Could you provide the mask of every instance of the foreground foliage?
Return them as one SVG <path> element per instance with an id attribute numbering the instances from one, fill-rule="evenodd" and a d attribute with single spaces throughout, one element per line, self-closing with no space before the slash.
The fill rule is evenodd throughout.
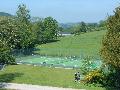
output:
<path id="1" fill-rule="evenodd" d="M 102 70 L 94 70 L 92 71 L 87 73 L 87 74 L 84 79 L 85 83 L 96 84 L 103 84 L 104 76 L 102 72 L 100 71 Z"/>
<path id="2" fill-rule="evenodd" d="M 109 16 L 108 20 L 107 21 L 107 30 L 108 30 L 103 40 L 101 52 L 101 55 L 106 66 L 107 69 L 108 67 L 108 72 L 111 72 L 107 74 L 109 81 L 107 83 L 110 85 L 112 85 L 116 87 L 120 87 L 120 76 L 119 78 L 120 72 L 120 7 L 117 7 L 115 11 L 113 12 L 116 13 L 112 16 Z"/>

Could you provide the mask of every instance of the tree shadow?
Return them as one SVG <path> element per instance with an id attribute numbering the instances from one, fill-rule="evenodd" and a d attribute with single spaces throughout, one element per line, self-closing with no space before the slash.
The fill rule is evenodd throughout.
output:
<path id="1" fill-rule="evenodd" d="M 0 88 L 4 88 L 7 84 L 5 83 L 9 83 L 17 77 L 20 77 L 24 74 L 22 73 L 7 73 L 0 75 L 0 80 L 1 84 L 0 82 Z"/>
<path id="2" fill-rule="evenodd" d="M 18 57 L 16 56 L 20 57 L 18 56 L 24 56 L 35 55 L 36 54 L 35 51 L 40 51 L 40 49 L 34 47 L 32 48 L 17 49 L 13 49 L 11 52 L 13 56 Z M 37 45 L 40 45 L 50 43 L 57 42 L 61 40 L 50 40 L 48 41 L 42 42 Z"/>
<path id="3" fill-rule="evenodd" d="M 24 49 L 15 49 L 11 51 L 13 52 L 11 52 L 13 56 L 25 56 L 32 55 L 34 53 L 35 49 L 36 48 L 26 48 Z"/>
<path id="4" fill-rule="evenodd" d="M 105 86 L 106 90 L 120 90 L 120 88 L 110 87 L 106 87 Z"/>
<path id="5" fill-rule="evenodd" d="M 48 41 L 44 42 L 46 43 L 51 43 L 61 41 L 59 40 L 50 40 Z M 43 44 L 44 44 L 44 43 L 43 42 Z"/>

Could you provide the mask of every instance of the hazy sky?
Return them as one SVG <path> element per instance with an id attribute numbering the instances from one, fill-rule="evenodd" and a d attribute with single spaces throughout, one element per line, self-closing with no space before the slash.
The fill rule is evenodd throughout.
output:
<path id="1" fill-rule="evenodd" d="M 99 22 L 97 21 L 102 20 L 106 18 L 107 18 L 107 14 L 111 15 L 112 13 L 113 15 L 113 10 L 118 6 L 120 5 L 120 0 L 1 0 L 0 5 L 0 12 L 6 12 L 10 13 L 14 15 L 17 9 L 17 6 L 20 4 L 24 3 L 29 9 L 32 16 L 36 16 L 41 17 L 51 16 L 57 20 L 58 21 L 62 23 L 71 22 L 78 22 L 82 21 L 89 22 Z"/>

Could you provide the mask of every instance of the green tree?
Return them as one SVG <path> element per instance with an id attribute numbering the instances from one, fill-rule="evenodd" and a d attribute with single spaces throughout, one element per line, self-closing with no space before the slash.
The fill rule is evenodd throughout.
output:
<path id="1" fill-rule="evenodd" d="M 19 37 L 21 40 L 19 44 L 18 43 L 18 48 L 24 48 L 33 47 L 34 46 L 35 34 L 33 30 L 32 31 L 31 17 L 29 13 L 30 12 L 26 7 L 24 4 L 18 6 L 18 11 L 16 13 L 16 21 L 18 22 L 15 22 L 19 25 L 17 25 L 19 30 L 20 37 Z"/>
<path id="2" fill-rule="evenodd" d="M 102 20 L 100 21 L 99 22 L 99 27 L 106 27 L 106 21 L 104 20 L 105 21 Z"/>
<path id="3" fill-rule="evenodd" d="M 80 32 L 87 32 L 87 26 L 85 22 L 81 22 L 80 25 Z"/>
<path id="4" fill-rule="evenodd" d="M 14 19 L 12 18 L 4 17 L 0 17 L 0 63 L 5 64 L 15 64 L 15 60 L 11 54 L 10 53 L 12 49 L 16 46 L 19 41 L 17 37 L 17 29 L 15 24 L 14 23 Z"/>
<path id="5" fill-rule="evenodd" d="M 34 31 L 36 35 L 36 40 L 35 40 L 37 44 L 39 44 L 43 43 L 44 37 L 44 30 L 43 19 L 39 19 L 41 18 L 37 19 L 37 21 L 33 20 L 36 22 L 33 23 L 33 27 L 32 28 Z"/>
<path id="6" fill-rule="evenodd" d="M 75 25 L 72 27 L 73 31 L 72 34 L 79 35 L 81 33 L 80 29 L 81 29 L 80 25 Z"/>
<path id="7" fill-rule="evenodd" d="M 57 38 L 58 30 L 58 22 L 54 19 L 52 17 L 48 17 L 44 19 L 43 24 L 43 26 L 44 30 L 43 28 L 44 32 L 43 35 L 44 33 L 44 37 L 43 37 L 45 42 L 48 41 L 49 41 L 53 40 Z"/>
<path id="8" fill-rule="evenodd" d="M 25 4 L 20 5 L 18 7 L 18 11 L 16 12 L 18 21 L 23 23 L 24 24 L 29 25 L 31 17 L 29 13 L 30 11 L 27 9 Z"/>
<path id="9" fill-rule="evenodd" d="M 112 76 L 110 76 L 109 80 L 111 83 L 112 85 L 117 86 L 119 85 L 120 88 L 120 77 L 119 79 L 120 71 L 120 7 L 117 7 L 115 11 L 113 12 L 116 13 L 112 16 L 109 16 L 108 20 L 107 21 L 107 30 L 108 30 L 105 36 L 104 37 L 102 44 L 101 55 L 105 64 L 109 67 L 110 72 L 113 73 Z M 112 79 L 111 78 L 114 80 L 110 81 Z"/>
<path id="10" fill-rule="evenodd" d="M 88 31 L 87 28 L 88 30 L 88 28 L 85 22 L 82 22 L 73 26 L 73 30 L 72 34 L 79 35 L 80 33 L 84 33 Z"/>
<path id="11" fill-rule="evenodd" d="M 13 18 L 5 17 L 1 17 L 0 20 L 0 40 L 2 41 L 6 41 L 9 48 L 10 46 L 11 50 L 12 48 L 16 48 L 15 47 L 19 41 L 20 41 L 18 37 L 19 33 L 17 32 L 19 32 L 17 28 L 17 25 L 15 23 L 15 19 Z"/>

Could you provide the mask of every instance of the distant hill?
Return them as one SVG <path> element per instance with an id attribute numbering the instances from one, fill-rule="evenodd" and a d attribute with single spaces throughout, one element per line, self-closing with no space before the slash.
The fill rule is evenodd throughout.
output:
<path id="1" fill-rule="evenodd" d="M 0 12 L 0 16 L 13 16 L 11 14 L 4 12 Z"/>

